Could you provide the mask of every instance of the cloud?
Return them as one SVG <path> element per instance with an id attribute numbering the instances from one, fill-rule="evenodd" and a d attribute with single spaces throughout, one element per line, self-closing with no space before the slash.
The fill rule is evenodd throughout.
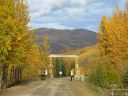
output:
<path id="1" fill-rule="evenodd" d="M 73 7 L 69 7 L 71 8 L 65 8 L 64 10 L 66 14 L 67 12 L 67 15 L 72 16 L 80 15 L 82 15 L 80 14 L 85 12 L 85 9 L 83 8 Z"/>
<path id="2" fill-rule="evenodd" d="M 48 28 L 62 29 L 74 29 L 70 27 L 67 27 L 58 23 L 47 23 L 49 24 L 45 24 L 41 27 Z"/>
<path id="3" fill-rule="evenodd" d="M 73 28 L 62 25 L 58 23 L 47 23 L 43 24 L 39 23 L 33 23 L 32 25 L 36 26 L 31 28 L 34 28 L 32 29 L 37 28 L 49 28 L 62 29 L 75 29 Z M 29 25 L 30 26 L 31 26 L 30 22 Z"/>
<path id="4" fill-rule="evenodd" d="M 37 0 L 39 1 L 35 0 L 28 0 L 29 6 L 30 7 L 30 11 L 36 11 L 31 13 L 32 18 L 36 18 L 42 15 L 44 15 L 51 12 L 54 8 L 61 6 L 62 3 L 64 3 L 60 0 Z"/>
<path id="5" fill-rule="evenodd" d="M 47 14 L 51 12 L 55 9 L 60 9 L 58 8 L 62 9 L 65 8 L 63 7 L 67 5 L 68 6 L 83 5 L 85 5 L 87 1 L 88 0 L 37 0 L 39 1 L 35 0 L 28 0 L 28 3 L 30 8 L 30 12 L 32 12 L 31 15 L 32 18 L 37 18 L 43 15 Z"/>
<path id="6" fill-rule="evenodd" d="M 31 19 L 30 24 L 33 27 L 47 27 L 60 28 L 64 29 L 65 28 L 88 28 L 94 30 L 94 26 L 99 26 L 98 25 L 102 16 L 105 15 L 109 17 L 110 16 L 111 16 L 114 6 L 115 8 L 116 0 L 28 0 L 29 7 Z M 121 6 L 125 3 L 121 3 L 123 1 L 121 0 L 118 1 L 122 4 L 121 5 Z M 96 27 L 95 28 L 96 31 Z"/>

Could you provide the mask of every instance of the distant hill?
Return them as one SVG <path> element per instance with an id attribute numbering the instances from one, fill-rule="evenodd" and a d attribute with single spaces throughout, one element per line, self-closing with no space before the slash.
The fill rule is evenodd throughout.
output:
<path id="1" fill-rule="evenodd" d="M 97 34 L 98 33 L 88 30 L 82 29 L 66 30 L 55 29 L 43 28 L 39 28 L 41 29 L 37 29 L 33 30 L 36 35 L 38 36 L 37 43 L 40 44 L 41 44 L 43 39 L 42 39 L 45 34 L 47 34 L 49 38 L 50 44 L 51 53 L 62 53 L 66 52 L 70 50 L 74 50 L 80 48 L 89 47 L 87 46 L 95 45 L 97 42 L 96 38 Z"/>

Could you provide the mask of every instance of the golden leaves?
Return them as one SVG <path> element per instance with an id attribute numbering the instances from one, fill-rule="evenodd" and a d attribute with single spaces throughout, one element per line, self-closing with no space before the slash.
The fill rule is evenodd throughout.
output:
<path id="1" fill-rule="evenodd" d="M 121 11 L 120 9 L 117 9 L 116 13 L 113 14 L 113 15 L 110 19 L 106 20 L 107 19 L 103 16 L 99 30 L 98 38 L 99 42 L 100 49 L 101 49 L 100 51 L 105 55 L 113 62 L 117 64 L 121 64 L 122 66 L 122 61 L 123 61 L 127 60 L 124 58 L 128 57 L 127 52 L 127 47 L 125 46 L 128 46 L 128 37 L 127 39 L 128 35 L 128 16 L 125 11 Z"/>

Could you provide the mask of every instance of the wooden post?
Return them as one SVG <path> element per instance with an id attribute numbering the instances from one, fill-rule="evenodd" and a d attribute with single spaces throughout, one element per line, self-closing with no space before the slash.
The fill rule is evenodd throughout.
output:
<path id="1" fill-rule="evenodd" d="M 80 75 L 80 73 L 78 61 L 78 56 L 75 60 L 75 75 L 78 76 Z"/>
<path id="2" fill-rule="evenodd" d="M 80 71 L 78 61 L 78 57 L 76 57 L 75 62 L 75 78 L 76 80 L 80 80 Z"/>
<path id="3" fill-rule="evenodd" d="M 114 90 L 112 90 L 112 96 L 114 96 Z"/>
<path id="4" fill-rule="evenodd" d="M 53 66 L 52 61 L 52 57 L 49 57 L 50 60 L 49 65 L 49 76 L 52 77 L 53 77 Z"/>

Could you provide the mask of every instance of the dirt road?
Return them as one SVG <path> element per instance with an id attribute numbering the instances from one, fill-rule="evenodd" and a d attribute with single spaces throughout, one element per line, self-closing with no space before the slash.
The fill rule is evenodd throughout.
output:
<path id="1" fill-rule="evenodd" d="M 80 84 L 76 81 L 71 82 L 69 79 L 62 78 L 60 79 L 56 79 L 41 81 L 35 81 L 22 85 L 13 87 L 9 89 L 7 90 L 9 91 L 5 91 L 3 96 L 93 96 L 87 93 L 89 92 L 85 92 L 84 87 L 85 86 Z"/>

